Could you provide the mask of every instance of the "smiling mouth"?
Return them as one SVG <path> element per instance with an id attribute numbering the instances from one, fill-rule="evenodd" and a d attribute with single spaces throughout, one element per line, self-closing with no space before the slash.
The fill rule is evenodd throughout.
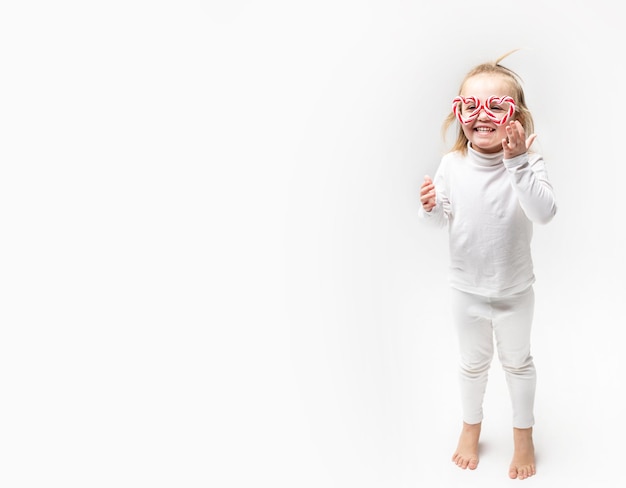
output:
<path id="1" fill-rule="evenodd" d="M 496 129 L 485 127 L 479 127 L 474 129 L 474 131 L 480 132 L 483 133 L 488 133 L 496 131 L 494 130 Z"/>

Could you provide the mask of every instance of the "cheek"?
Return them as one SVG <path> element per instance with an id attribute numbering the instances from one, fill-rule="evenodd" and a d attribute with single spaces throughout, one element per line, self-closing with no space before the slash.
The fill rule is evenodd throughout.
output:
<path id="1" fill-rule="evenodd" d="M 498 126 L 496 132 L 496 136 L 497 136 L 502 139 L 504 139 L 507 137 L 506 130 L 506 125 L 502 125 L 504 126 Z"/>
<path id="2" fill-rule="evenodd" d="M 463 125 L 462 128 L 463 132 L 468 140 L 469 138 L 470 140 L 472 133 L 472 129 L 468 126 L 467 125 Z"/>

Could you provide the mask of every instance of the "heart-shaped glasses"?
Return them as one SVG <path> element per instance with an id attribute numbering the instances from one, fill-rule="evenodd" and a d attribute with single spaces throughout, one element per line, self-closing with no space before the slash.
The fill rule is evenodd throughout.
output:
<path id="1" fill-rule="evenodd" d="M 502 97 L 492 96 L 487 99 L 484 104 L 476 97 L 471 96 L 467 97 L 457 96 L 452 103 L 452 109 L 455 115 L 461 124 L 468 124 L 478 117 L 483 109 L 491 121 L 497 125 L 504 125 L 516 110 L 516 106 L 512 97 L 506 96 Z M 462 115 L 462 109 L 471 112 L 466 116 Z"/>

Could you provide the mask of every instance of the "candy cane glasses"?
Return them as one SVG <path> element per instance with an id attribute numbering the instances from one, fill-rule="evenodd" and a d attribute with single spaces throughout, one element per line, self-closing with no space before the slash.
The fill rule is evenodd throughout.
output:
<path id="1" fill-rule="evenodd" d="M 468 124 L 477 118 L 483 109 L 491 121 L 497 125 L 504 125 L 517 109 L 514 100 L 508 96 L 501 97 L 491 96 L 483 103 L 476 97 L 471 96 L 467 97 L 457 96 L 452 103 L 452 109 L 455 115 L 461 124 Z M 462 114 L 469 112 L 466 116 Z"/>

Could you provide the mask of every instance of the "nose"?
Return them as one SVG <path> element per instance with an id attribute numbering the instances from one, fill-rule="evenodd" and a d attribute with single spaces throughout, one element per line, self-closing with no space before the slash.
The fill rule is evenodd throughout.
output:
<path id="1" fill-rule="evenodd" d="M 480 120 L 485 121 L 490 119 L 486 111 L 486 107 L 485 106 L 481 106 L 479 110 L 480 110 L 477 119 Z"/>

